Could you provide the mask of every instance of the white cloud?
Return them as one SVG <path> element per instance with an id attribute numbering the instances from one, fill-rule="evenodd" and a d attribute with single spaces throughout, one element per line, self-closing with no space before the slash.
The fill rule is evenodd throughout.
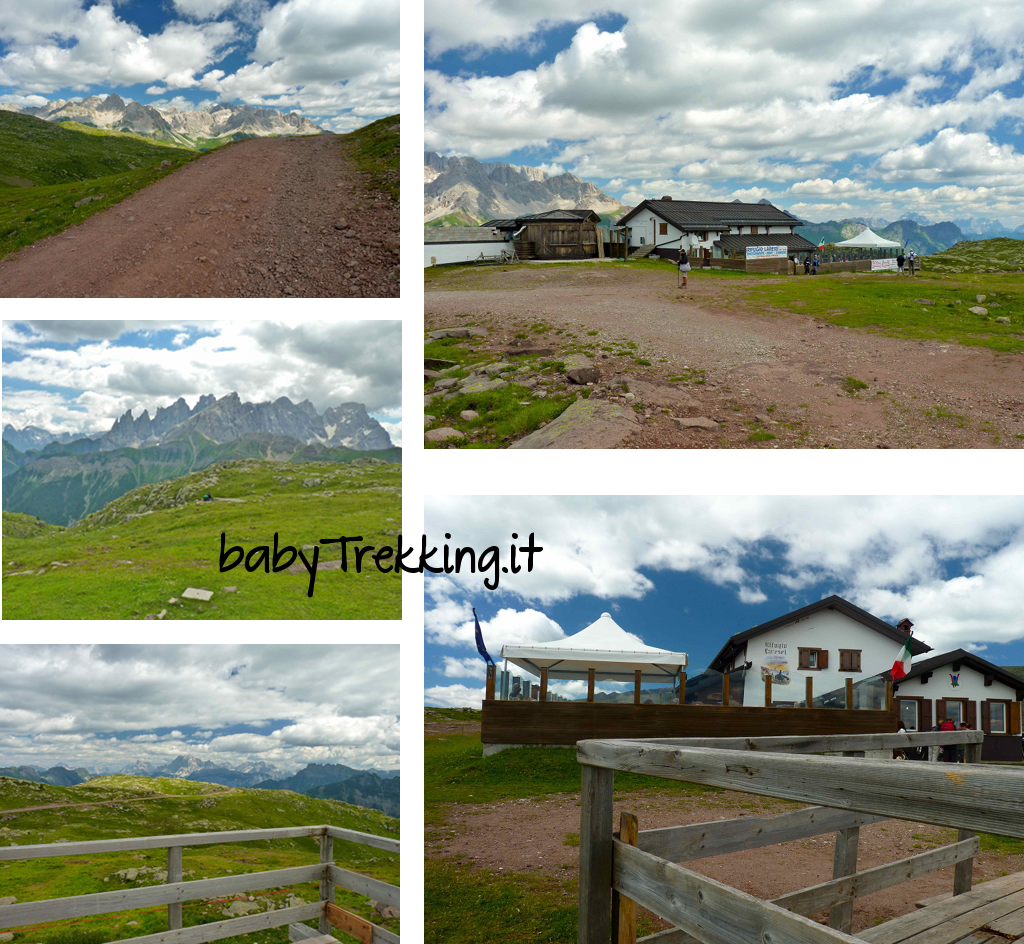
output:
<path id="1" fill-rule="evenodd" d="M 236 390 L 244 401 L 272 401 L 284 395 L 296 403 L 308 397 L 319 410 L 352 401 L 364 403 L 369 411 L 401 409 L 400 323 L 396 321 L 278 323 L 269 321 L 237 322 L 149 322 L 30 322 L 19 325 L 4 324 L 4 350 L 21 358 L 4 363 L 3 377 L 39 383 L 42 389 L 4 391 L 2 421 L 16 426 L 35 425 L 56 431 L 91 432 L 107 429 L 128 408 L 136 413 L 169 405 L 182 395 L 192 406 L 203 393 L 221 396 Z M 172 349 L 110 344 L 125 331 L 175 331 Z M 47 342 L 73 342 L 84 341 L 71 350 Z M 75 397 L 47 386 L 84 391 Z"/>
<path id="2" fill-rule="evenodd" d="M 545 149 L 567 141 L 553 159 L 580 177 L 625 180 L 626 203 L 652 192 L 635 181 L 678 181 L 668 193 L 690 186 L 695 198 L 723 198 L 708 186 L 730 179 L 781 182 L 852 173 L 827 174 L 830 163 L 860 164 L 856 176 L 866 181 L 968 182 L 1010 188 L 1004 202 L 1020 202 L 1021 156 L 1012 144 L 990 141 L 998 126 L 1024 119 L 1024 100 L 1017 87 L 1023 66 L 1017 51 L 1024 40 L 1024 8 L 1015 0 L 992 0 L 984 15 L 953 0 L 914 0 L 900 5 L 856 4 L 827 10 L 809 0 L 729 0 L 708 8 L 662 0 L 641 4 L 611 3 L 517 4 L 510 10 L 484 1 L 431 0 L 425 8 L 429 55 L 461 48 L 464 68 L 456 75 L 445 75 L 428 65 L 425 143 L 429 150 L 498 159 L 517 149 Z M 510 75 L 487 75 L 474 68 L 475 54 L 488 49 L 530 49 L 546 28 L 559 22 L 578 24 L 571 43 L 550 59 Z M 592 19 L 602 11 L 626 16 L 622 28 L 602 31 Z M 930 201 L 932 214 L 950 213 L 954 207 L 941 193 Z"/>
<path id="3" fill-rule="evenodd" d="M 26 763 L 48 766 L 61 762 L 90 766 L 119 767 L 138 759 L 162 764 L 183 752 L 236 765 L 255 756 L 292 770 L 309 762 L 331 760 L 356 766 L 397 767 L 399 752 L 398 719 L 398 646 L 11 646 L 0 648 L 0 766 Z M 246 725 L 251 732 L 224 733 L 222 729 Z M 204 726 L 190 735 L 183 732 L 196 725 Z"/>
<path id="4" fill-rule="evenodd" d="M 485 693 L 485 688 L 473 688 L 460 684 L 444 686 L 435 686 L 425 690 L 425 703 L 441 707 L 470 707 L 479 708 L 483 700 Z"/>
<path id="5" fill-rule="evenodd" d="M 0 5 L 0 39 L 5 45 L 0 61 L 0 86 L 10 86 L 2 98 L 14 101 L 67 88 L 88 92 L 146 82 L 149 94 L 164 96 L 168 91 L 201 87 L 215 93 L 214 98 L 300 111 L 330 123 L 333 131 L 352 130 L 368 120 L 398 111 L 399 0 L 288 0 L 272 5 L 262 0 L 172 0 L 177 16 L 149 34 L 121 15 L 110 0 L 104 0 L 87 7 L 84 0 L 47 0 L 32 5 L 8 3 Z M 230 74 L 218 67 L 234 51 L 249 61 Z"/>
<path id="6" fill-rule="evenodd" d="M 1024 581 L 1024 498 L 769 498 L 519 497 L 513 502 L 501 497 L 474 497 L 471 502 L 456 498 L 429 498 L 424 511 L 427 535 L 450 531 L 459 543 L 478 547 L 504 542 L 511 531 L 536 532 L 536 543 L 543 546 L 533 574 L 504 575 L 500 591 L 487 591 L 507 604 L 518 602 L 531 607 L 520 611 L 508 605 L 482 628 L 492 656 L 500 643 L 558 637 L 563 630 L 530 605 L 547 605 L 585 595 L 642 599 L 654 586 L 640 569 L 692 572 L 733 591 L 742 603 L 758 603 L 767 598 L 762 585 L 773 581 L 791 591 L 826 581 L 855 603 L 885 619 L 912 614 L 921 637 L 938 650 L 974 643 L 1006 642 L 1024 638 Z M 427 580 L 426 641 L 460 648 L 473 645 L 473 623 L 468 601 L 481 592 L 480 576 L 456 575 Z M 779 545 L 771 567 L 764 571 L 763 544 L 767 540 Z"/>

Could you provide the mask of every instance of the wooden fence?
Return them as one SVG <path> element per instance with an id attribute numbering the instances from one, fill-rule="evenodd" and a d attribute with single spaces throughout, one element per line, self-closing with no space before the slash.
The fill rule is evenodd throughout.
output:
<path id="1" fill-rule="evenodd" d="M 954 864 L 953 896 L 970 892 L 979 830 L 1024 839 L 1023 777 L 1016 769 L 979 766 L 983 733 L 966 731 L 812 737 L 721 738 L 581 741 L 577 746 L 582 778 L 578 944 L 629 944 L 635 940 L 636 906 L 644 906 L 677 928 L 642 939 L 653 944 L 745 944 L 752 941 L 768 944 L 855 944 L 850 934 L 854 899 Z M 817 805 L 770 818 L 754 817 L 640 831 L 635 817 L 623 814 L 618 835 L 613 835 L 612 804 L 615 770 L 629 771 Z M 767 902 L 686 869 L 676 863 L 808 837 L 836 830 L 833 879 Z M 959 829 L 956 842 L 896 862 L 856 872 L 859 827 L 891 817 Z M 969 767 L 863 759 L 865 751 L 963 743 Z M 806 916 L 829 909 L 829 927 L 823 927 Z M 843 757 L 805 756 L 822 751 L 843 753 Z"/>
<path id="2" fill-rule="evenodd" d="M 582 739 L 611 738 L 691 737 L 709 733 L 722 737 L 736 736 L 861 734 L 897 730 L 899 714 L 889 710 L 721 706 L 711 705 L 655 705 L 587 702 L 550 702 L 486 700 L 482 704 L 481 739 L 486 754 L 493 753 L 498 745 L 571 745 Z"/>
<path id="3" fill-rule="evenodd" d="M 132 944 L 198 944 L 319 917 L 319 934 L 324 935 L 337 926 L 366 944 L 398 944 L 399 936 L 335 906 L 335 886 L 375 899 L 394 908 L 400 908 L 398 887 L 334 865 L 333 840 L 338 839 L 399 853 L 400 841 L 328 825 L 183 834 L 77 842 L 0 847 L 0 861 L 86 855 L 142 849 L 167 849 L 167 884 L 0 906 L 0 929 L 21 927 L 28 924 L 167 905 L 168 931 L 132 938 Z M 182 849 L 191 846 L 295 838 L 320 838 L 320 864 L 182 882 Z M 229 895 L 319 880 L 319 901 L 187 928 L 182 927 L 182 903 L 189 901 Z"/>

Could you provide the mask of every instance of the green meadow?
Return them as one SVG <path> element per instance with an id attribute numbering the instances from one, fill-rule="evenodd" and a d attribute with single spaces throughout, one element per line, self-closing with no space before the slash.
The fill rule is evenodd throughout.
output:
<path id="1" fill-rule="evenodd" d="M 842 326 L 898 337 L 987 347 L 999 353 L 1024 353 L 1024 273 L 932 273 L 929 256 L 923 272 L 911 278 L 887 274 L 845 274 L 785 277 L 739 286 L 748 305 L 768 315 L 778 310 L 797 312 Z M 970 309 L 980 305 L 988 310 L 986 314 L 971 313 Z M 996 317 L 1009 318 L 1010 325 L 998 323 Z M 985 295 L 985 302 L 978 303 L 976 295 Z M 920 298 L 935 304 L 922 304 Z"/>
<path id="2" fill-rule="evenodd" d="M 394 200 L 399 200 L 400 117 L 398 114 L 380 119 L 349 134 L 344 139 L 351 148 L 351 152 L 358 168 L 369 175 L 371 187 L 386 193 Z"/>
<path id="3" fill-rule="evenodd" d="M 376 811 L 331 800 L 314 799 L 288 791 L 230 789 L 214 784 L 119 775 L 99 778 L 69 789 L 0 777 L 0 811 L 4 811 L 0 831 L 0 847 L 182 833 L 326 824 L 399 839 L 399 820 Z M 26 902 L 162 884 L 166 881 L 166 851 L 152 850 L 0 862 L 0 887 L 5 895 Z M 306 838 L 186 847 L 182 855 L 185 881 L 313 864 L 319 861 L 319 840 Z M 13 944 L 94 944 L 167 930 L 166 905 L 42 924 L 14 930 Z M 334 859 L 339 866 L 399 885 L 399 855 L 335 838 Z M 260 911 L 283 906 L 293 895 L 308 902 L 318 899 L 318 885 L 306 884 L 252 892 Z M 234 898 L 184 903 L 183 924 L 188 927 L 225 919 Z M 338 888 L 337 905 L 381 924 L 365 899 Z M 284 944 L 288 939 L 286 928 L 259 932 L 263 944 Z M 38 804 L 63 804 L 51 809 L 22 812 L 8 811 Z M 399 934 L 397 918 L 385 926 Z M 227 940 L 242 942 L 253 940 L 245 936 Z M 349 942 L 354 939 L 339 934 L 339 940 Z"/>
<path id="4" fill-rule="evenodd" d="M 394 574 L 380 574 L 367 557 L 362 571 L 320 570 L 309 598 L 309 574 L 296 556 L 299 573 L 246 572 L 244 565 L 219 573 L 222 531 L 226 547 L 239 546 L 247 553 L 260 546 L 294 545 L 312 562 L 313 545 L 319 547 L 320 564 L 341 559 L 340 545 L 319 545 L 319 539 L 361 535 L 365 544 L 394 546 L 401 528 L 401 465 L 365 462 L 287 464 L 256 459 L 221 463 L 199 472 L 133 490 L 69 528 L 54 528 L 23 515 L 4 514 L 3 606 L 5 618 L 141 619 L 163 615 L 163 619 L 398 619 L 401 615 L 401 580 Z M 188 586 L 215 592 L 208 602 L 181 599 Z M 207 491 L 215 501 L 200 501 Z"/>
<path id="5" fill-rule="evenodd" d="M 56 123 L 0 110 L 0 257 L 79 223 L 172 172 L 199 156 L 197 151 L 132 134 L 101 130 L 71 122 Z M 171 161 L 171 167 L 159 168 L 163 161 Z"/>

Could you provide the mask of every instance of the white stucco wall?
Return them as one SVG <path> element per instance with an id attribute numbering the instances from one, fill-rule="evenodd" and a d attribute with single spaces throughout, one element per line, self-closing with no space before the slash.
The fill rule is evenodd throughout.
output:
<path id="1" fill-rule="evenodd" d="M 981 702 L 992 699 L 1005 700 L 1012 702 L 1011 710 L 1021 711 L 1016 701 L 1016 690 L 995 678 L 989 686 L 984 685 L 984 674 L 963 663 L 958 673 L 953 672 L 953 659 L 950 662 L 932 670 L 932 675 L 923 685 L 919 677 L 898 683 L 895 693 L 896 698 L 903 696 L 930 700 L 932 704 L 931 720 L 934 725 L 937 719 L 937 701 L 941 699 L 966 699 L 976 703 L 977 728 L 981 730 L 982 724 Z M 951 677 L 957 674 L 957 683 L 954 687 Z"/>
<path id="2" fill-rule="evenodd" d="M 460 262 L 470 262 L 479 258 L 482 251 L 486 259 L 499 256 L 501 252 L 508 244 L 503 241 L 489 242 L 425 244 L 424 266 L 429 268 L 433 263 L 437 265 Z"/>
<path id="3" fill-rule="evenodd" d="M 735 666 L 749 660 L 753 666 L 747 673 L 744 688 L 744 706 L 764 706 L 764 685 L 761 675 L 761 665 L 784 662 L 788 665 L 789 685 L 784 685 L 773 679 L 772 696 L 774 702 L 802 701 L 805 696 L 807 676 L 813 678 L 813 689 L 816 696 L 845 686 L 845 679 L 861 680 L 890 669 L 899 651 L 899 643 L 834 610 L 822 610 L 805 618 L 748 640 L 745 655 L 736 656 Z M 800 670 L 798 648 L 815 648 L 828 650 L 828 668 L 820 670 Z M 861 672 L 840 672 L 840 648 L 861 650 Z"/>

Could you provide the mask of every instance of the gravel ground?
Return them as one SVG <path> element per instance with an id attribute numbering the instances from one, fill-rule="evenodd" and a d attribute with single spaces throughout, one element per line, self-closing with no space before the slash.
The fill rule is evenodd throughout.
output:
<path id="1" fill-rule="evenodd" d="M 1024 355 L 996 355 L 992 350 L 938 342 L 906 340 L 843 328 L 790 312 L 754 310 L 739 289 L 742 280 L 693 277 L 686 292 L 677 290 L 674 273 L 616 272 L 596 265 L 584 268 L 525 266 L 510 270 L 472 268 L 454 272 L 426 285 L 425 326 L 427 330 L 475 322 L 488 328 L 496 351 L 541 319 L 554 330 L 533 336 L 539 344 L 557 349 L 571 342 L 600 345 L 627 339 L 638 344 L 637 356 L 651 362 L 650 368 L 608 354 L 595 358 L 605 377 L 660 379 L 703 370 L 705 383 L 685 385 L 700 405 L 674 415 L 714 418 L 721 429 L 682 428 L 658 410 L 641 419 L 641 430 L 624 443 L 624 448 L 795 447 L 904 448 L 1024 447 Z M 842 388 L 847 376 L 869 385 L 853 397 Z M 753 428 L 768 430 L 776 439 L 754 443 L 747 439 Z"/>

